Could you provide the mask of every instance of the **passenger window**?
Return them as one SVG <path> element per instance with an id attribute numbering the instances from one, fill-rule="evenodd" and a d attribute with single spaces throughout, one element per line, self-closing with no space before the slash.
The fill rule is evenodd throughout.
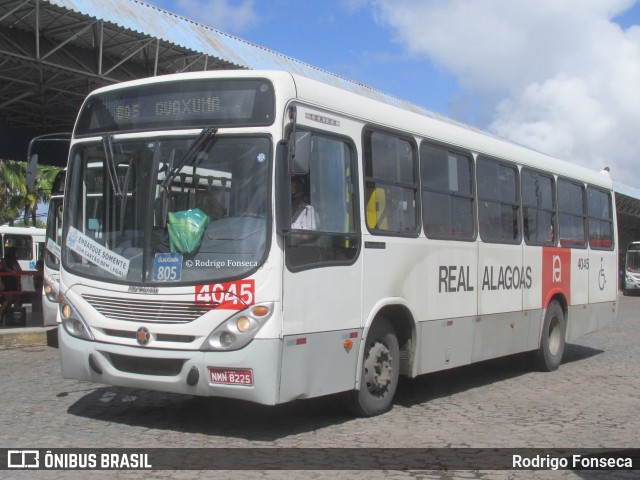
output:
<path id="1" fill-rule="evenodd" d="M 33 246 L 31 237 L 26 236 L 22 235 L 5 235 L 4 240 L 4 247 L 5 251 L 8 249 L 13 248 L 15 252 L 16 260 L 33 260 Z"/>
<path id="2" fill-rule="evenodd" d="M 519 206 L 517 182 L 517 167 L 493 160 L 480 157 L 477 162 L 478 204 L 481 239 L 486 242 L 507 243 L 515 244 L 520 243 L 521 238 L 519 222 Z"/>
<path id="3" fill-rule="evenodd" d="M 558 179 L 558 198 L 559 228 L 558 236 L 560 242 L 560 246 L 570 248 L 585 248 L 586 244 L 585 223 L 585 193 L 584 186 L 564 179 Z"/>
<path id="4" fill-rule="evenodd" d="M 522 188 L 523 222 L 524 237 L 527 244 L 532 245 L 545 245 L 549 246 L 555 244 L 555 186 L 553 177 L 524 168 L 521 175 Z"/>
<path id="5" fill-rule="evenodd" d="M 451 151 L 443 147 L 423 143 L 420 148 L 422 191 L 422 210 L 424 227 L 426 236 L 430 238 L 441 238 L 465 240 L 473 240 L 475 236 L 473 177 L 473 165 L 471 157 Z"/>
<path id="6" fill-rule="evenodd" d="M 416 158 L 414 145 L 407 139 L 400 138 L 391 134 L 369 131 L 365 133 L 364 146 L 364 162 L 366 217 L 367 226 L 372 233 L 416 236 L 418 227 L 417 212 L 417 191 Z"/>
<path id="7" fill-rule="evenodd" d="M 589 246 L 593 249 L 599 249 L 608 250 L 613 247 L 613 225 L 611 199 L 610 193 L 603 191 L 591 186 L 587 188 L 588 196 L 588 218 L 589 240 Z"/>

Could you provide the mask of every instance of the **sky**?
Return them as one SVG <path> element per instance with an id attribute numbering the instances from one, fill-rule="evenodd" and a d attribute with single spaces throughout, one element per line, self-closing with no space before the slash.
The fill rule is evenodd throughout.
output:
<path id="1" fill-rule="evenodd" d="M 144 0 L 150 3 L 214 28 L 409 101 L 504 138 L 598 171 L 608 165 L 614 180 L 640 190 L 640 0 L 183 0 Z"/>

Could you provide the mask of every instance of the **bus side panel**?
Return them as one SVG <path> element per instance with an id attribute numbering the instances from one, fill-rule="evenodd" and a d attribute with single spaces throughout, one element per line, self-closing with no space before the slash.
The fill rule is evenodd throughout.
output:
<path id="1" fill-rule="evenodd" d="M 469 364 L 471 360 L 471 353 L 474 340 L 475 316 L 473 317 L 457 318 L 453 320 L 434 320 L 419 323 L 419 370 L 418 374 L 422 374 Z"/>
<path id="2" fill-rule="evenodd" d="M 585 304 L 581 305 L 569 306 L 568 310 L 567 329 L 565 339 L 567 343 L 577 339 L 585 334 L 595 330 L 596 327 L 591 323 L 590 316 L 591 318 L 590 312 L 593 307 Z"/>
<path id="3" fill-rule="evenodd" d="M 589 303 L 589 251 L 586 249 L 570 249 L 571 257 L 570 270 L 571 282 L 567 321 L 566 341 L 570 342 L 595 329 L 590 320 L 590 311 L 592 307 Z"/>
<path id="4" fill-rule="evenodd" d="M 615 301 L 617 297 L 618 285 L 618 275 L 617 266 L 618 258 L 617 251 L 590 250 L 589 259 L 589 302 L 592 304 L 603 302 Z"/>
<path id="5" fill-rule="evenodd" d="M 410 279 L 412 283 L 420 286 L 420 290 L 416 292 L 415 297 L 409 299 L 416 312 L 420 312 L 419 321 L 471 317 L 477 316 L 478 287 L 477 278 L 478 278 L 477 265 L 478 246 L 476 242 L 455 242 L 443 240 L 426 240 L 421 238 L 417 241 L 423 246 L 412 261 L 415 266 L 412 271 L 414 277 Z M 412 251 L 406 248 L 406 252 Z"/>
<path id="6" fill-rule="evenodd" d="M 514 245 L 504 244 L 494 244 L 479 242 L 478 273 L 478 312 L 480 316 L 503 312 L 520 312 L 523 307 L 523 291 L 530 288 L 534 282 L 530 268 L 523 264 L 523 248 L 521 244 Z"/>
<path id="7" fill-rule="evenodd" d="M 543 301 L 543 251 L 542 247 L 530 246 L 525 246 L 523 253 L 523 269 L 525 273 L 525 278 L 528 274 L 531 278 L 531 283 L 527 279 L 525 284 L 522 289 L 523 295 L 523 310 L 539 310 L 544 308 Z"/>
<path id="8" fill-rule="evenodd" d="M 348 330 L 289 336 L 284 337 L 283 344 L 281 373 L 279 397 L 279 404 L 299 398 L 309 398 L 354 389 L 361 333 L 359 329 Z"/>
<path id="9" fill-rule="evenodd" d="M 587 305 L 589 302 L 589 251 L 585 249 L 571 249 L 571 300 L 569 303 L 574 306 Z"/>
<path id="10" fill-rule="evenodd" d="M 618 257 L 616 251 L 590 250 L 589 261 L 589 298 L 588 321 L 586 326 L 580 334 L 592 332 L 602 328 L 614 321 L 616 317 L 616 302 L 618 290 Z"/>
<path id="11" fill-rule="evenodd" d="M 477 319 L 473 348 L 472 362 L 475 362 L 535 349 L 537 348 L 541 321 L 541 315 L 539 309 L 532 312 L 523 311 L 486 315 Z"/>

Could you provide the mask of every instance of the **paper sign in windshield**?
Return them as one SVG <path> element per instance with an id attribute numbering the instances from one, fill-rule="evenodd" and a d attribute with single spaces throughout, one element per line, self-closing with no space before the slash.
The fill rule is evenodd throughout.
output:
<path id="1" fill-rule="evenodd" d="M 47 248 L 59 261 L 61 258 L 61 248 L 53 239 L 49 238 L 47 242 Z"/>
<path id="2" fill-rule="evenodd" d="M 66 244 L 70 249 L 101 268 L 119 277 L 125 277 L 128 273 L 130 261 L 123 257 L 106 248 L 71 226 L 67 236 Z"/>

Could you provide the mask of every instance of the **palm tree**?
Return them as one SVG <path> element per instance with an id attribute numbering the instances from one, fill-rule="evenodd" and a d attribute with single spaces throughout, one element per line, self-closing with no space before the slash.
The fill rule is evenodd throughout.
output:
<path id="1" fill-rule="evenodd" d="M 25 196 L 24 211 L 24 219 L 25 225 L 29 224 L 28 218 L 30 214 L 34 227 L 36 224 L 37 204 L 48 202 L 51 195 L 51 190 L 55 179 L 60 169 L 49 165 L 38 165 L 35 178 L 33 191 Z"/>
<path id="2" fill-rule="evenodd" d="M 19 215 L 23 205 L 26 192 L 25 170 L 26 166 L 23 162 L 19 162 L 11 160 L 4 160 L 0 159 L 0 223 L 6 223 L 13 224 L 13 222 Z"/>
<path id="3" fill-rule="evenodd" d="M 36 210 L 39 203 L 49 201 L 53 182 L 60 168 L 44 165 L 38 165 L 35 177 L 33 193 L 27 193 L 26 184 L 26 162 L 21 162 L 9 160 L 0 160 L 0 223 L 7 223 L 12 224 L 24 211 L 24 223 L 28 226 L 30 217 L 36 226 Z"/>

